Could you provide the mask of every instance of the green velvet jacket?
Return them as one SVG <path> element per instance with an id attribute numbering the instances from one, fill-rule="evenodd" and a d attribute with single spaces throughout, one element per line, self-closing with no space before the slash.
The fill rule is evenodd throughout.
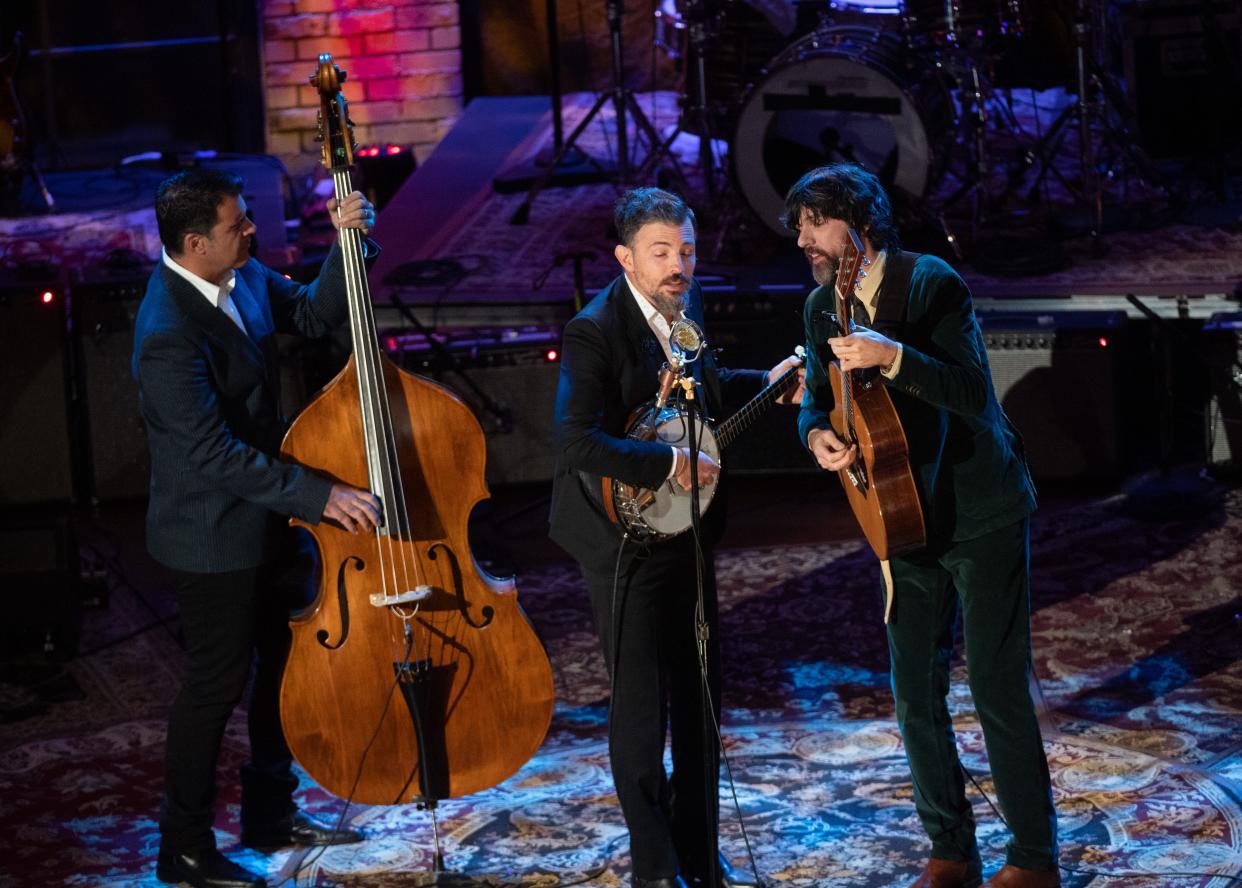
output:
<path id="1" fill-rule="evenodd" d="M 1022 451 L 1021 439 L 996 400 L 982 334 L 966 284 L 952 268 L 935 256 L 892 252 L 887 258 L 872 327 L 903 346 L 902 366 L 892 380 L 878 377 L 887 387 L 906 434 L 911 465 L 924 511 L 929 546 L 972 539 L 1021 519 L 1035 508 L 1035 493 Z M 835 401 L 826 367 L 834 357 L 825 340 L 837 334 L 835 321 L 823 315 L 835 310 L 831 284 L 812 290 L 804 306 L 807 360 L 806 393 L 799 416 L 799 433 L 805 446 L 810 430 L 831 427 L 829 415 Z M 910 270 L 908 290 L 901 291 L 906 269 Z"/>

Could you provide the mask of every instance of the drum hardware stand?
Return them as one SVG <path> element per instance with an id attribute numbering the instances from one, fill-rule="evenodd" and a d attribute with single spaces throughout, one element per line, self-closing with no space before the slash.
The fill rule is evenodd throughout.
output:
<path id="1" fill-rule="evenodd" d="M 591 157 L 575 146 L 563 151 L 564 141 L 560 49 L 557 7 L 557 0 L 546 0 L 546 16 L 553 136 L 552 149 L 543 149 L 530 161 L 503 171 L 493 180 L 493 187 L 499 194 L 529 189 L 549 168 L 552 174 L 544 187 L 569 186 L 605 181 L 616 172 L 610 163 Z"/>
<path id="2" fill-rule="evenodd" d="M 526 198 L 510 219 L 510 224 L 527 224 L 533 202 L 551 181 L 554 171 L 568 152 L 575 149 L 577 140 L 608 101 L 612 101 L 616 121 L 617 165 L 613 178 L 619 182 L 629 182 L 631 171 L 626 113 L 632 116 L 637 130 L 646 136 L 651 152 L 645 163 L 651 164 L 655 154 L 663 154 L 676 172 L 679 179 L 684 180 L 675 157 L 663 143 L 654 127 L 625 83 L 622 37 L 623 0 L 605 0 L 611 47 L 612 91 L 601 92 L 593 106 L 577 125 L 538 178 L 534 181 Z"/>
<path id="3" fill-rule="evenodd" d="M 690 64 L 694 69 L 695 83 L 694 95 L 688 106 L 692 119 L 696 120 L 699 132 L 699 165 L 704 178 L 705 197 L 708 204 L 714 206 L 719 193 L 716 177 L 717 166 L 714 150 L 714 134 L 707 82 L 706 57 L 706 47 L 712 36 L 708 23 L 709 15 L 705 8 L 707 0 L 698 0 L 689 4 L 687 14 L 689 35 L 688 44 Z M 673 135 L 680 131 L 680 126 Z"/>
<path id="4" fill-rule="evenodd" d="M 975 59 L 966 56 L 964 73 L 955 77 L 957 89 L 969 96 L 969 109 L 962 128 L 965 132 L 954 143 L 970 145 L 970 150 L 961 184 L 939 204 L 936 221 L 958 259 L 965 258 L 961 240 L 953 231 L 945 213 L 965 196 L 971 195 L 969 226 L 971 245 L 977 241 L 980 228 L 987 225 L 996 218 L 996 213 L 1003 201 L 992 196 L 989 183 L 994 164 L 990 149 L 989 133 L 999 128 L 1020 137 L 1025 135 L 1014 113 L 1007 93 L 1003 96 L 993 87 L 989 76 Z"/>
<path id="5" fill-rule="evenodd" d="M 395 290 L 391 294 L 391 303 L 399 312 L 424 338 L 434 355 L 443 361 L 445 369 L 457 374 L 479 400 L 481 408 L 493 416 L 495 423 L 492 431 L 502 434 L 507 434 L 513 431 L 513 416 L 512 411 L 492 399 L 474 380 L 466 371 L 454 354 L 434 335 L 434 331 L 426 326 L 418 317 L 409 306 L 402 302 Z"/>
<path id="6" fill-rule="evenodd" d="M 1114 178 L 1114 169 L 1101 169 L 1102 148 L 1110 144 L 1115 160 L 1129 160 L 1151 184 L 1164 188 L 1161 176 L 1124 124 L 1134 117 L 1125 96 L 1112 75 L 1103 69 L 1092 41 L 1100 23 L 1091 21 L 1093 0 L 1077 0 L 1073 31 L 1074 35 L 1077 97 L 1060 112 L 1047 133 L 1028 154 L 1029 164 L 1039 164 L 1039 171 L 1028 193 L 1028 200 L 1034 202 L 1046 176 L 1051 172 L 1081 203 L 1085 212 L 1093 257 L 1103 256 L 1107 249 L 1104 239 L 1104 183 Z M 1071 125 L 1077 126 L 1079 181 L 1075 186 L 1055 165 L 1058 151 Z M 1021 177 L 1023 171 L 1016 171 L 1010 178 L 1008 193 Z M 1122 121 L 1120 125 L 1113 124 L 1112 118 Z"/>

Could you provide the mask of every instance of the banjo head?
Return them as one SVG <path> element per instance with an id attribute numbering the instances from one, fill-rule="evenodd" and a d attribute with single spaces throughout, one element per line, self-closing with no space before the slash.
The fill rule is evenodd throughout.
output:
<path id="1" fill-rule="evenodd" d="M 671 478 L 654 490 L 652 501 L 640 507 L 630 492 L 638 493 L 637 489 L 624 485 L 614 486 L 614 500 L 628 530 L 640 538 L 655 539 L 674 537 L 691 527 L 691 495 Z M 676 447 L 688 446 L 689 419 L 679 407 L 668 405 L 653 418 L 647 413 L 631 430 L 630 437 L 654 440 Z M 700 450 L 720 463 L 720 452 L 712 427 L 695 417 L 696 437 Z M 699 488 L 699 514 L 705 513 L 714 498 L 717 484 Z"/>

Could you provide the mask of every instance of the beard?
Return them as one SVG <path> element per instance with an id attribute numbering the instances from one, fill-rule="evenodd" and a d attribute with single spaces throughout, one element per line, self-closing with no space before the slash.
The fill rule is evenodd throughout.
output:
<path id="1" fill-rule="evenodd" d="M 667 294 L 662 287 L 685 283 L 685 279 L 671 279 L 661 283 L 650 295 L 650 299 L 660 313 L 666 317 L 675 317 L 681 314 L 688 306 L 689 287 L 680 293 L 674 294 Z"/>
<path id="2" fill-rule="evenodd" d="M 831 283 L 835 278 L 837 270 L 837 260 L 827 254 L 820 251 L 807 251 L 807 257 L 810 264 L 813 277 L 817 284 L 824 285 Z M 822 258 L 822 262 L 813 261 L 814 257 Z"/>

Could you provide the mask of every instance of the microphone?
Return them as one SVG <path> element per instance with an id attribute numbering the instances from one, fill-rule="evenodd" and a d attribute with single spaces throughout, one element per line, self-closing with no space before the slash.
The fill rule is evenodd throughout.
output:
<path id="1" fill-rule="evenodd" d="M 705 336 L 700 327 L 693 321 L 685 317 L 676 321 L 672 326 L 670 331 L 669 344 L 678 368 L 696 360 L 705 346 Z"/>

